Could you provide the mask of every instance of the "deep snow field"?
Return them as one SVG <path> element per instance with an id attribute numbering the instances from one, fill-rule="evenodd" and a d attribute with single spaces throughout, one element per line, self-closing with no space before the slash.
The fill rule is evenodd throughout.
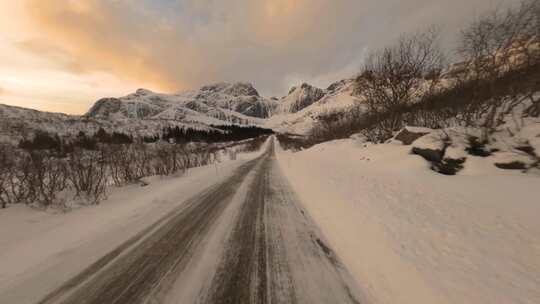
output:
<path id="1" fill-rule="evenodd" d="M 469 156 L 465 168 L 455 176 L 445 176 L 430 170 L 427 162 L 419 156 L 410 154 L 411 147 L 395 143 L 376 145 L 367 145 L 352 139 L 324 143 L 297 153 L 281 151 L 278 156 L 282 168 L 308 210 L 354 277 L 370 303 L 540 303 L 540 176 L 495 168 L 491 159 Z"/>

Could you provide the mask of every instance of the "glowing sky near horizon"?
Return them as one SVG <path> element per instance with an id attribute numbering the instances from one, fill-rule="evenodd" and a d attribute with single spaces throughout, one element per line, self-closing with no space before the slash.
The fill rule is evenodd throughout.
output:
<path id="1" fill-rule="evenodd" d="M 204 84 L 222 81 L 250 81 L 265 96 L 282 96 L 289 87 L 305 81 L 323 87 L 341 78 L 353 76 L 358 69 L 367 50 L 380 47 L 404 33 L 417 30 L 430 24 L 438 24 L 442 27 L 443 44 L 449 45 L 464 24 L 485 10 L 512 4 L 516 0 L 385 0 L 113 0 L 0 0 L 0 103 L 51 111 L 82 114 L 100 97 L 125 95 L 141 87 L 164 92 L 172 92 L 196 88 Z"/>

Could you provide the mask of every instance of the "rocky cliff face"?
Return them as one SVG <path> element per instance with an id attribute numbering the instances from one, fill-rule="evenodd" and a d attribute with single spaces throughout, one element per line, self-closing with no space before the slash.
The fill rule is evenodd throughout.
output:
<path id="1" fill-rule="evenodd" d="M 314 87 L 308 84 L 304 83 L 299 87 L 294 87 L 290 90 L 288 95 L 281 100 L 279 108 L 279 112 L 284 113 L 296 113 L 318 101 L 325 95 L 325 91 L 319 88 Z"/>
<path id="2" fill-rule="evenodd" d="M 203 115 L 216 112 L 219 117 L 211 116 L 219 119 L 229 116 L 245 116 L 255 118 L 268 118 L 279 104 L 275 101 L 261 97 L 257 91 L 251 84 L 243 83 L 220 83 L 203 87 L 199 90 L 185 92 L 177 94 L 160 94 L 141 89 L 127 96 L 119 98 L 105 98 L 97 101 L 95 105 L 85 115 L 90 117 L 142 119 L 157 118 L 165 112 L 191 110 Z"/>
<path id="3" fill-rule="evenodd" d="M 256 89 L 251 84 L 245 83 L 236 83 L 232 84 L 226 83 L 221 83 L 202 87 L 195 97 L 195 101 L 206 104 L 206 105 L 229 110 L 237 112 L 247 116 L 259 118 L 269 118 L 279 104 L 274 100 L 261 97 Z"/>

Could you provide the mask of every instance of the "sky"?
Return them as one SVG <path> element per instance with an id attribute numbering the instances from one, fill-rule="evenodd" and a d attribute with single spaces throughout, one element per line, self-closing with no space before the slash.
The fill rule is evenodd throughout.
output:
<path id="1" fill-rule="evenodd" d="M 56 112 L 83 114 L 98 98 L 126 95 L 141 87 L 160 92 L 170 93 L 197 88 L 203 85 L 218 82 L 251 82 L 263 96 L 283 96 L 291 86 L 305 82 L 324 87 L 335 81 L 355 75 L 367 53 L 388 44 L 404 33 L 417 31 L 430 25 L 438 25 L 441 29 L 441 45 L 450 51 L 458 33 L 466 24 L 485 11 L 513 4 L 516 0 L 217 0 L 0 0 L 0 103 Z"/>

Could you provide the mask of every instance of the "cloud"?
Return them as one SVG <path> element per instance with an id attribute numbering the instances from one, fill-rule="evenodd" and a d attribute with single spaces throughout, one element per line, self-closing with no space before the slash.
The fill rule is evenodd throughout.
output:
<path id="1" fill-rule="evenodd" d="M 101 1 L 95 0 L 83 1 L 74 1 L 52 0 L 47 2 L 30 0 L 28 4 L 29 13 L 36 26 L 55 49 L 44 54 L 51 54 L 62 60 L 67 56 L 72 57 L 70 62 L 76 62 L 79 72 L 100 71 L 105 71 L 120 77 L 158 85 L 164 88 L 182 83 L 181 74 L 172 72 L 173 67 L 181 67 L 183 63 L 179 54 L 175 52 L 177 42 L 183 39 L 177 36 L 178 32 L 150 21 L 150 17 L 135 9 L 125 1 Z M 39 44 L 40 48 L 44 48 L 46 44 Z M 57 56 L 57 54 L 65 54 L 66 56 Z"/>
<path id="2" fill-rule="evenodd" d="M 69 72 L 75 73 L 77 74 L 85 72 L 83 65 L 79 63 L 68 53 L 47 41 L 38 39 L 30 39 L 28 40 L 18 41 L 14 43 L 17 48 L 23 51 L 31 53 L 44 59 L 54 63 L 60 68 Z"/>
<path id="3" fill-rule="evenodd" d="M 264 94 L 281 95 L 291 83 L 301 77 L 324 85 L 330 82 L 332 77 L 346 77 L 353 73 L 350 67 L 358 65 L 367 49 L 377 48 L 396 38 L 400 33 L 435 23 L 440 23 L 448 46 L 462 24 L 483 10 L 495 6 L 488 0 L 411 0 L 407 1 L 393 0 L 384 1 L 370 0 L 187 0 L 179 1 L 119 0 L 115 1 L 101 0 L 26 0 L 28 15 L 35 29 L 41 33 L 42 39 L 25 41 L 19 46 L 57 62 L 63 69 L 76 73 L 102 71 L 161 90 L 172 91 L 196 87 L 213 81 L 252 81 Z M 504 4 L 511 4 L 514 0 L 500 0 Z"/>

